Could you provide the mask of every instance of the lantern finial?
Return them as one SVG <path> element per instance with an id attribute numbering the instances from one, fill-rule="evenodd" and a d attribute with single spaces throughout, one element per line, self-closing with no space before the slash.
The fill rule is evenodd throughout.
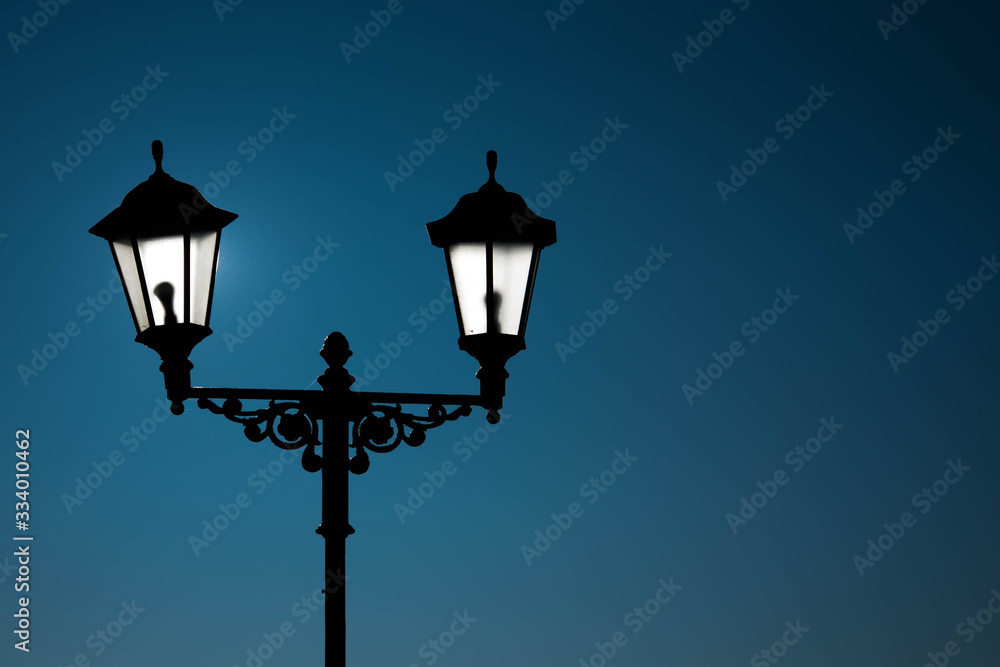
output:
<path id="1" fill-rule="evenodd" d="M 493 150 L 489 150 L 486 157 L 487 161 L 487 165 L 489 172 L 489 182 L 495 183 L 495 172 L 497 165 L 497 152 Z"/>
<path id="2" fill-rule="evenodd" d="M 479 188 L 479 193 L 494 194 L 505 192 L 504 188 L 495 180 L 495 172 L 497 165 L 497 152 L 493 150 L 489 150 L 486 155 L 487 167 L 489 171 L 489 178 L 487 182 Z"/>
<path id="3" fill-rule="evenodd" d="M 152 143 L 152 153 L 156 166 L 156 172 L 163 172 L 161 164 L 163 156 L 163 143 L 159 140 L 154 140 Z"/>

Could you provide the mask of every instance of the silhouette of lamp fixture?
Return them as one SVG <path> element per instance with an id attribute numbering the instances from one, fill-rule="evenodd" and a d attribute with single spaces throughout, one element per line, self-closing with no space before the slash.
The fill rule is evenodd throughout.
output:
<path id="1" fill-rule="evenodd" d="M 322 525 L 316 530 L 325 540 L 326 580 L 326 666 L 346 665 L 345 538 L 354 531 L 348 520 L 348 473 L 363 474 L 370 466 L 368 452 L 387 453 L 402 443 L 415 447 L 423 443 L 427 430 L 470 414 L 473 406 L 486 408 L 488 422 L 497 423 L 505 392 L 506 362 L 525 347 L 525 332 L 541 249 L 556 242 L 555 222 L 533 214 L 520 195 L 505 190 L 495 179 L 497 152 L 487 152 L 488 181 L 476 192 L 464 195 L 448 215 L 425 225 L 432 244 L 444 250 L 460 333 L 457 344 L 479 362 L 480 395 L 455 395 L 352 391 L 353 378 L 344 367 L 352 353 L 344 335 L 335 331 L 325 339 L 320 354 L 328 366 L 318 380 L 319 390 L 247 389 L 191 387 L 189 354 L 208 334 L 222 230 L 238 215 L 213 206 L 192 186 L 173 179 L 162 168 L 163 145 L 158 139 L 151 144 L 156 167 L 152 175 L 127 194 L 120 205 L 89 230 L 109 243 L 137 332 L 135 340 L 159 353 L 166 391 L 174 415 L 183 414 L 186 399 L 197 399 L 197 405 L 243 426 L 245 435 L 254 443 L 268 439 L 286 451 L 303 448 L 302 467 L 322 475 Z M 426 406 L 426 415 L 405 413 L 402 405 Z M 268 401 L 266 408 L 243 408 L 244 401 Z"/>

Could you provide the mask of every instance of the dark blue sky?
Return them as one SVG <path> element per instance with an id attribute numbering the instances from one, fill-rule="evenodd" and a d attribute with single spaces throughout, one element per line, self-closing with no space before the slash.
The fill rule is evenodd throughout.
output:
<path id="1" fill-rule="evenodd" d="M 374 391 L 476 392 L 475 360 L 459 350 L 443 257 L 423 228 L 486 180 L 485 152 L 499 151 L 498 181 L 558 223 L 559 242 L 543 253 L 524 350 L 510 362 L 504 423 L 487 432 L 483 412 L 430 432 L 425 446 L 374 457 L 368 474 L 352 478 L 348 594 L 349 662 L 354 665 L 567 665 L 614 666 L 772 664 L 918 667 L 944 651 L 965 667 L 997 665 L 1000 641 L 997 551 L 998 282 L 996 77 L 998 12 L 994 2 L 902 2 L 869 2 L 548 3 L 187 1 L 160 4 L 70 2 L 64 5 L 15 0 L 0 10 L 3 46 L 4 212 L 0 240 L 6 371 L 2 374 L 5 534 L 13 535 L 14 430 L 31 429 L 32 654 L 13 649 L 13 541 L 0 557 L 6 664 L 69 665 L 80 656 L 101 667 L 168 664 L 247 665 L 267 635 L 293 628 L 264 666 L 321 664 L 323 625 L 311 598 L 322 583 L 322 541 L 318 536 L 320 479 L 269 444 L 251 444 L 238 426 L 189 404 L 185 415 L 166 418 L 157 356 L 139 344 L 106 245 L 86 232 L 153 170 L 150 141 L 164 141 L 164 170 L 241 217 L 224 231 L 210 336 L 192 353 L 196 385 L 305 388 L 324 370 L 318 350 L 329 331 L 344 331 L 355 350 L 348 369 Z M 209 544 L 192 543 L 216 517 L 239 498 L 250 502 Z M 411 341 L 388 365 L 376 356 L 401 337 Z"/>

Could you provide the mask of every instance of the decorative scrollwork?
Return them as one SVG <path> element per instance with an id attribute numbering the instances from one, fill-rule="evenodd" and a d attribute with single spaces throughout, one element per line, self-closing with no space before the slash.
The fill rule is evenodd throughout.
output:
<path id="1" fill-rule="evenodd" d="M 315 446 L 319 445 L 319 421 L 298 402 L 278 402 L 271 400 L 266 408 L 255 410 L 245 410 L 240 400 L 236 398 L 229 398 L 224 401 L 221 407 L 208 398 L 202 398 L 197 401 L 199 407 L 224 416 L 231 421 L 244 425 L 244 435 L 253 442 L 260 442 L 268 438 L 278 447 L 287 450 L 293 450 L 306 446 L 311 458 L 315 456 Z"/>
<path id="2" fill-rule="evenodd" d="M 391 452 L 403 442 L 412 447 L 420 446 L 425 440 L 427 430 L 471 414 L 471 406 L 463 405 L 450 412 L 440 404 L 429 405 L 426 416 L 412 415 L 403 412 L 401 405 L 397 403 L 395 406 L 369 406 L 366 414 L 354 422 L 352 447 L 356 447 L 360 456 L 366 448 L 377 453 Z"/>

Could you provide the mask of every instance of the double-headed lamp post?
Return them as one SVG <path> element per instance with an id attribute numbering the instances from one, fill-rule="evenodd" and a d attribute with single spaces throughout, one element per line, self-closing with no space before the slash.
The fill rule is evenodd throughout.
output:
<path id="1" fill-rule="evenodd" d="M 505 390 L 506 361 L 525 347 L 524 337 L 541 249 L 556 242 L 555 222 L 534 215 L 519 195 L 507 191 L 495 181 L 496 152 L 487 152 L 489 179 L 478 191 L 463 196 L 450 214 L 426 225 L 431 244 L 444 249 L 460 332 L 459 346 L 479 361 L 480 395 L 420 394 L 352 391 L 353 378 L 344 367 L 352 353 L 344 335 L 336 331 L 325 339 L 320 354 L 329 367 L 316 379 L 322 390 L 243 389 L 191 387 L 189 355 L 196 344 L 212 333 L 209 324 L 222 229 L 238 216 L 210 205 L 193 186 L 177 181 L 162 170 L 163 143 L 152 143 L 155 172 L 125 196 L 123 203 L 89 230 L 109 243 L 137 331 L 136 340 L 159 353 L 166 391 L 174 415 L 182 414 L 186 399 L 197 399 L 198 406 L 243 425 L 246 437 L 255 443 L 268 439 L 285 450 L 304 448 L 301 465 L 307 472 L 322 472 L 322 521 L 316 532 L 325 539 L 326 649 L 325 666 L 346 665 L 345 538 L 353 532 L 348 516 L 348 473 L 363 474 L 370 466 L 368 451 L 385 454 L 403 443 L 416 448 L 425 441 L 426 430 L 470 414 L 473 406 L 486 408 L 488 421 L 497 424 Z M 426 406 L 426 415 L 404 413 L 403 405 Z M 244 400 L 267 400 L 266 408 L 244 408 Z"/>

